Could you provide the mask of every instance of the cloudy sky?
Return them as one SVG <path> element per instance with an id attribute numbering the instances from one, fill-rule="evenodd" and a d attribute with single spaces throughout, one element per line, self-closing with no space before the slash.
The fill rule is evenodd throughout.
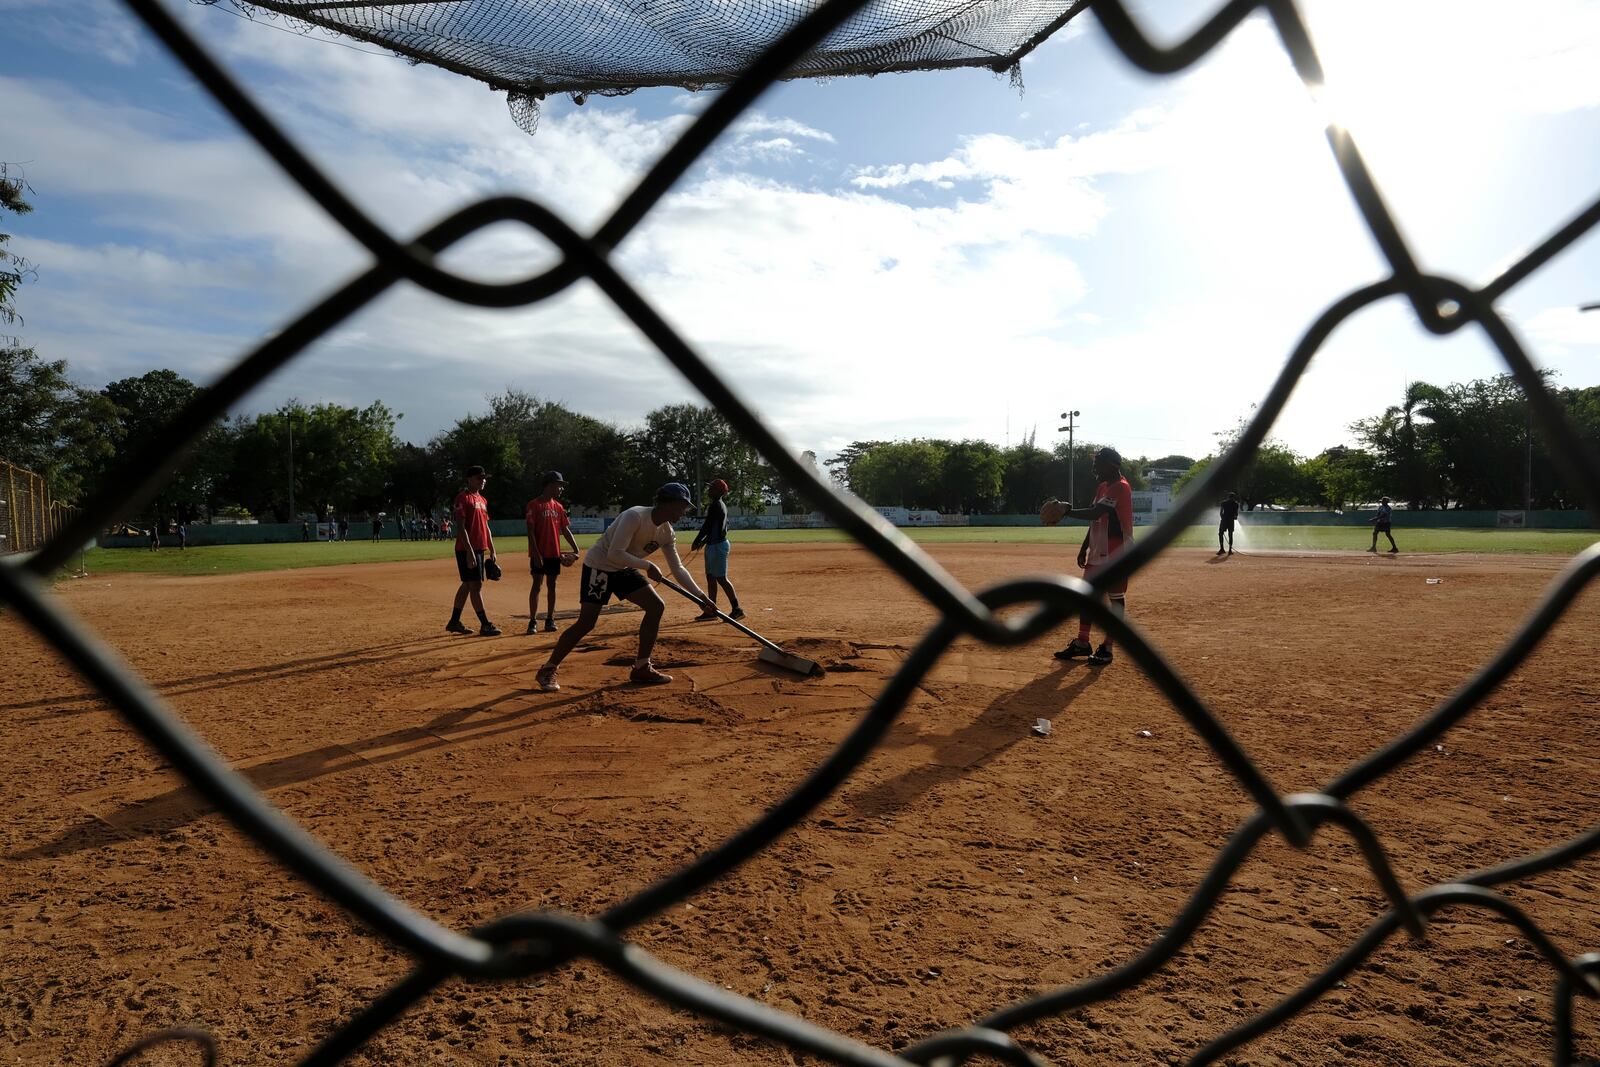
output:
<path id="1" fill-rule="evenodd" d="M 1079 408 L 1084 436 L 1136 454 L 1202 453 L 1260 397 L 1300 332 L 1328 303 L 1383 273 L 1325 146 L 1321 111 L 1299 85 L 1265 21 L 1253 18 L 1198 70 L 1159 80 L 1132 71 L 1086 15 L 1024 62 L 1024 92 L 983 71 L 924 73 L 784 85 L 772 91 L 619 249 L 621 268 L 796 446 L 828 453 L 854 439 L 927 435 L 1054 443 L 1061 410 Z M 39 277 L 21 293 L 24 338 L 89 386 L 167 366 L 202 382 L 366 263 L 365 252 L 307 201 L 112 0 L 0 0 L 0 159 L 24 167 L 36 214 L 6 221 Z M 1341 116 L 1355 132 L 1425 268 L 1480 283 L 1600 193 L 1600 5 L 1574 0 L 1515 5 L 1467 0 L 1328 0 L 1304 5 Z M 512 124 L 503 98 L 475 82 L 358 47 L 174 0 L 171 5 L 350 194 L 400 236 L 477 197 L 510 190 L 547 204 L 582 230 L 592 230 L 710 98 L 669 89 L 587 103 L 550 99 L 534 137 Z M 268 382 L 244 407 L 264 410 L 288 397 L 362 404 L 380 398 L 402 414 L 401 436 L 421 442 L 509 385 L 630 426 L 657 404 L 693 399 L 686 385 L 587 284 L 537 307 L 507 312 L 465 309 L 410 287 L 397 288 Z M 1431 339 L 1397 302 L 1370 310 L 1337 333 L 1281 418 L 1276 436 L 1305 454 L 1348 441 L 1347 423 L 1396 401 L 1407 380 L 1459 381 L 1500 369 L 1478 335 Z M 1591 235 L 1503 301 L 1540 362 L 1571 386 L 1600 384 L 1600 316 L 1575 309 L 1600 298 L 1600 238 Z M 539 240 L 508 226 L 483 233 L 448 259 L 460 269 L 503 280 L 552 261 Z M 1175 37 L 1217 5 L 1197 0 L 1137 6 L 1156 34 Z"/>

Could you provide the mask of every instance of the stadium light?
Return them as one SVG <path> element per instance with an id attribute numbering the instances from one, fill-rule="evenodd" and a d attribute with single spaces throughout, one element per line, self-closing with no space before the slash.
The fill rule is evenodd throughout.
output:
<path id="1" fill-rule="evenodd" d="M 1076 426 L 1075 419 L 1082 413 L 1076 409 L 1061 413 L 1060 418 L 1066 420 L 1067 424 L 1058 428 L 1061 431 L 1067 432 L 1069 437 L 1069 449 L 1068 462 L 1069 484 L 1068 503 L 1069 507 L 1075 507 L 1075 474 L 1074 437 Z"/>

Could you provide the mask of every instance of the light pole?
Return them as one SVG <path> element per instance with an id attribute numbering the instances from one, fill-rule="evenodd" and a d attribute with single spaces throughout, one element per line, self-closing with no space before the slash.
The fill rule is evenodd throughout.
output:
<path id="1" fill-rule="evenodd" d="M 1058 430 L 1067 432 L 1069 436 L 1069 453 L 1068 457 L 1069 469 L 1069 496 L 1068 503 L 1069 507 L 1075 507 L 1075 465 L 1074 440 L 1076 424 L 1075 420 L 1081 413 L 1075 409 L 1067 412 L 1063 412 L 1060 417 L 1068 422 Z"/>
<path id="2" fill-rule="evenodd" d="M 1532 512 L 1533 494 L 1532 478 L 1533 464 L 1533 427 L 1531 397 L 1527 403 L 1526 448 L 1525 477 L 1525 511 Z"/>
<path id="3" fill-rule="evenodd" d="M 295 518 L 294 477 L 293 424 L 293 415 L 291 414 L 286 417 L 288 428 L 289 476 L 288 491 L 290 520 L 291 524 Z"/>

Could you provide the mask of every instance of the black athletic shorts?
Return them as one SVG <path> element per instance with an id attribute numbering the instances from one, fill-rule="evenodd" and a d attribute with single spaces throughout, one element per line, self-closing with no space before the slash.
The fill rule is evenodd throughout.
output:
<path id="1" fill-rule="evenodd" d="M 623 600 L 641 588 L 648 586 L 649 582 L 639 571 L 629 568 L 613 572 L 606 572 L 583 565 L 582 570 L 582 586 L 580 594 L 580 603 L 604 606 L 613 595 Z"/>
<path id="2" fill-rule="evenodd" d="M 1233 532 L 1235 527 L 1235 520 L 1231 519 L 1222 519 L 1219 523 L 1219 532 Z"/>
<path id="3" fill-rule="evenodd" d="M 1391 522 L 1377 522 L 1375 525 L 1375 533 L 1382 533 L 1387 534 L 1391 532 Z"/>
<path id="4" fill-rule="evenodd" d="M 541 575 L 554 577 L 559 575 L 562 569 L 559 555 L 542 557 L 537 563 L 530 556 L 530 574 L 537 576 Z"/>
<path id="5" fill-rule="evenodd" d="M 484 562 L 486 553 L 482 550 L 475 550 L 469 551 L 457 550 L 455 554 L 461 582 L 481 582 L 485 581 Z"/>

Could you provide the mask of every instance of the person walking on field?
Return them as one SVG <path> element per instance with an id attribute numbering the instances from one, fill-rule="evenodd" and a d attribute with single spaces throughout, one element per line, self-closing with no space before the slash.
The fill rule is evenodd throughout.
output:
<path id="1" fill-rule="evenodd" d="M 727 536 L 727 510 L 723 499 L 729 491 L 728 483 L 721 478 L 708 483 L 710 500 L 701 529 L 692 542 L 691 552 L 704 548 L 704 567 L 709 604 L 708 609 L 693 621 L 714 621 L 718 618 L 715 609 L 718 587 L 726 591 L 730 606 L 730 617 L 738 620 L 745 617 L 733 586 L 727 576 L 731 544 Z"/>
<path id="2" fill-rule="evenodd" d="M 1398 548 L 1391 531 L 1392 515 L 1392 510 L 1389 497 L 1385 496 L 1380 499 L 1380 505 L 1376 516 L 1370 521 L 1374 526 L 1371 545 L 1368 552 L 1376 552 L 1378 537 L 1381 532 L 1386 537 L 1392 547 L 1387 551 L 1391 554 L 1398 554 Z"/>
<path id="3" fill-rule="evenodd" d="M 538 600 L 541 584 L 547 585 L 547 613 L 544 628 L 546 632 L 556 632 L 554 617 L 557 581 L 562 568 L 560 536 L 564 535 L 575 557 L 579 549 L 570 532 L 570 523 L 566 509 L 558 498 L 567 483 L 559 471 L 547 471 L 541 477 L 540 495 L 527 503 L 525 511 L 532 582 L 529 597 L 529 618 L 527 633 L 534 633 L 536 629 Z"/>
<path id="4" fill-rule="evenodd" d="M 483 467 L 474 465 L 466 469 L 466 489 L 455 497 L 453 508 L 459 527 L 455 553 L 461 583 L 456 594 L 451 618 L 445 629 L 451 632 L 464 634 L 471 632 L 461 621 L 462 611 L 469 596 L 480 623 L 479 633 L 484 636 L 496 636 L 503 632 L 488 619 L 480 593 L 486 576 L 486 563 L 493 563 L 496 557 L 489 525 L 486 499 L 482 494 L 487 478 Z"/>
<path id="5" fill-rule="evenodd" d="M 1219 547 L 1217 555 L 1233 554 L 1234 533 L 1236 521 L 1238 517 L 1239 507 L 1235 492 L 1229 491 L 1220 506 L 1220 517 L 1218 534 L 1219 540 Z M 1227 539 L 1226 554 L 1223 545 L 1224 533 Z"/>
<path id="6" fill-rule="evenodd" d="M 664 580 L 661 571 L 647 557 L 659 549 L 676 580 L 704 606 L 710 602 L 683 565 L 677 553 L 673 525 L 691 508 L 691 495 L 686 485 L 670 482 L 658 489 L 654 504 L 626 509 L 611 523 L 584 556 L 579 619 L 561 635 L 547 662 L 536 672 L 536 686 L 547 693 L 560 690 L 555 674 L 561 662 L 594 626 L 602 608 L 613 595 L 632 602 L 645 611 L 640 625 L 638 653 L 629 676 L 632 683 L 650 685 L 668 683 L 673 678 L 656 670 L 650 659 L 665 604 L 649 582 Z"/>
<path id="7" fill-rule="evenodd" d="M 1089 521 L 1089 527 L 1076 559 L 1087 581 L 1126 543 L 1132 541 L 1133 525 L 1132 489 L 1120 470 L 1121 456 L 1114 448 L 1099 449 L 1094 458 L 1094 469 L 1099 482 L 1093 504 L 1081 509 L 1064 506 L 1054 500 L 1047 503 L 1060 517 Z M 1080 617 L 1079 634 L 1064 648 L 1054 654 L 1056 659 L 1067 660 L 1083 655 L 1092 666 L 1106 666 L 1112 663 L 1112 646 L 1109 635 L 1096 650 L 1089 644 L 1090 624 L 1088 615 Z M 1120 615 L 1126 614 L 1125 598 L 1127 582 L 1125 578 L 1106 590 L 1113 610 Z"/>

